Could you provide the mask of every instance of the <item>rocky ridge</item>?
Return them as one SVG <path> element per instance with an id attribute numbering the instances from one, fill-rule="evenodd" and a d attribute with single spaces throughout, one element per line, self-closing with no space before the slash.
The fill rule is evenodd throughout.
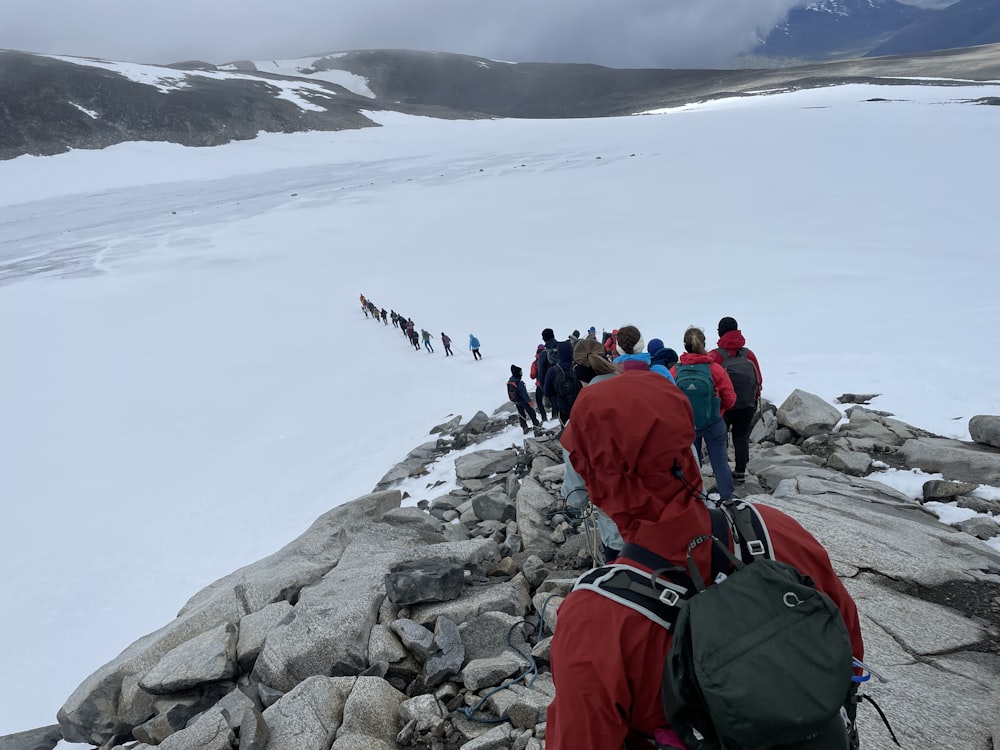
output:
<path id="1" fill-rule="evenodd" d="M 59 711 L 57 725 L 0 738 L 0 750 L 51 749 L 60 739 L 112 749 L 366 750 L 399 747 L 475 750 L 544 748 L 546 708 L 554 693 L 547 657 L 561 602 L 578 575 L 593 564 L 589 523 L 566 509 L 558 492 L 563 472 L 559 443 L 551 430 L 499 450 L 477 447 L 517 422 L 506 403 L 490 415 L 480 412 L 464 423 L 459 416 L 431 430 L 434 439 L 416 448 L 384 476 L 372 493 L 339 506 L 320 517 L 303 535 L 272 555 L 222 578 L 192 597 L 172 622 L 140 639 L 82 683 Z M 972 493 L 980 485 L 1000 485 L 1000 417 L 977 416 L 969 426 L 975 443 L 941 439 L 860 404 L 848 408 L 846 422 L 837 408 L 817 396 L 796 390 L 780 406 L 765 404 L 754 430 L 745 499 L 772 505 L 792 514 L 824 544 L 862 615 L 868 661 L 890 682 L 870 688 L 904 746 L 987 750 L 1000 741 L 1000 553 L 979 540 L 999 535 L 1000 502 Z M 923 500 L 955 501 L 984 515 L 955 528 L 942 524 L 921 504 L 865 476 L 882 465 L 941 472 L 946 478 L 925 482 Z M 404 498 L 398 483 L 425 475 L 431 463 L 454 461 L 456 489 L 427 487 L 425 499 Z M 865 750 L 894 746 L 875 711 L 863 705 L 858 713 Z M 872 397 L 844 394 L 842 402 L 865 403 Z"/>

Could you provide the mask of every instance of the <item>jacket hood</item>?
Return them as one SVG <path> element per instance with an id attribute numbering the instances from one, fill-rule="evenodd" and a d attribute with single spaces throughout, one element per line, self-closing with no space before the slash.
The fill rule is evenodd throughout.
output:
<path id="1" fill-rule="evenodd" d="M 659 364 L 664 365 L 671 365 L 678 361 L 678 356 L 674 349 L 668 348 L 664 348 L 651 355 L 650 360 L 651 365 Z"/>
<path id="2" fill-rule="evenodd" d="M 574 345 L 572 341 L 567 340 L 558 343 L 556 349 L 558 362 L 566 369 L 571 368 L 573 364 L 573 357 Z"/>
<path id="3" fill-rule="evenodd" d="M 746 345 L 745 339 L 740 330 L 733 330 L 724 334 L 719 338 L 717 346 L 732 351 L 738 350 Z"/>
<path id="4" fill-rule="evenodd" d="M 574 405 L 572 416 L 560 440 L 569 453 L 572 465 L 585 481 L 592 502 L 615 521 L 625 541 L 635 543 L 675 562 L 682 562 L 689 541 L 711 527 L 707 508 L 697 495 L 702 489 L 701 475 L 691 447 L 694 440 L 694 427 L 690 402 L 676 386 L 658 373 L 638 371 L 610 379 L 598 386 L 583 388 Z M 694 556 L 700 567 L 707 571 L 710 560 L 710 545 L 702 544 L 695 549 Z M 684 480 L 674 474 L 678 470 Z"/>
<path id="5" fill-rule="evenodd" d="M 696 354 L 685 352 L 680 354 L 679 363 L 683 365 L 696 364 L 710 364 L 714 361 L 710 354 Z"/>

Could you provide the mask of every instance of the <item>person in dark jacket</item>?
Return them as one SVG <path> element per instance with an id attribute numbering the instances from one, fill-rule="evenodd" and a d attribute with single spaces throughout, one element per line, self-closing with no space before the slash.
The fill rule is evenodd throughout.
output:
<path id="1" fill-rule="evenodd" d="M 536 353 L 537 373 L 537 380 L 541 385 L 543 393 L 541 401 L 537 401 L 542 409 L 547 409 L 552 417 L 556 417 L 556 409 L 552 403 L 545 403 L 549 396 L 544 395 L 546 379 L 548 371 L 556 359 L 555 351 L 557 344 L 553 329 L 545 328 L 541 333 L 543 350 Z M 544 416 L 542 421 L 546 421 Z"/>
<path id="2" fill-rule="evenodd" d="M 558 392 L 557 381 L 560 375 L 566 376 L 572 372 L 573 364 L 573 345 L 569 340 L 556 343 L 556 363 L 547 368 L 545 377 L 543 393 L 553 407 L 554 412 L 563 426 L 568 422 L 573 404 L 572 400 L 568 401 L 567 396 Z"/>
<path id="3" fill-rule="evenodd" d="M 753 351 L 747 348 L 745 352 L 746 357 L 753 365 L 756 372 L 757 382 L 756 396 L 752 404 L 737 404 L 724 412 L 723 417 L 732 434 L 735 467 L 733 473 L 734 482 L 739 483 L 745 482 L 746 470 L 749 459 L 749 438 L 751 426 L 758 405 L 762 384 L 762 376 L 758 360 Z M 737 321 L 731 317 L 724 317 L 719 321 L 718 328 L 719 340 L 716 349 L 708 353 L 712 360 L 724 366 L 725 358 L 720 350 L 725 350 L 729 357 L 736 357 L 746 345 L 745 338 L 739 329 Z"/>
<path id="4" fill-rule="evenodd" d="M 548 419 L 544 403 L 543 382 L 539 375 L 539 355 L 543 353 L 545 349 L 545 344 L 539 344 L 536 349 L 535 356 L 530 369 L 529 375 L 533 379 L 535 387 L 534 396 L 540 419 L 544 423 Z"/>
<path id="5" fill-rule="evenodd" d="M 531 400 L 526 387 L 522 380 L 522 369 L 516 365 L 510 365 L 511 376 L 508 382 L 508 393 L 513 390 L 514 400 L 523 434 L 529 434 L 529 429 L 526 418 L 529 418 L 536 429 L 542 427 L 531 404 Z"/>
<path id="6" fill-rule="evenodd" d="M 699 496 L 703 480 L 690 446 L 695 432 L 685 394 L 657 373 L 635 371 L 583 389 L 574 406 L 572 419 L 560 438 L 574 468 L 583 479 L 591 501 L 615 522 L 625 543 L 640 545 L 677 566 L 685 566 L 688 552 L 705 580 L 710 580 L 712 544 L 701 544 L 690 550 L 689 542 L 712 531 L 709 510 Z M 670 730 L 661 699 L 663 665 L 672 642 L 672 633 L 645 615 L 590 590 L 571 591 L 559 607 L 550 660 L 556 695 L 547 712 L 547 750 L 653 750 L 652 739 Z M 841 613 L 856 658 L 864 660 L 864 648 L 857 606 L 836 574 L 824 547 L 793 518 L 774 508 L 755 503 L 765 523 L 776 559 L 794 566 L 832 600 Z M 649 567 L 623 556 L 616 560 L 652 574 Z"/>
<path id="7" fill-rule="evenodd" d="M 443 332 L 441 332 L 441 339 L 444 349 L 446 356 L 453 356 L 451 349 L 451 339 Z"/>

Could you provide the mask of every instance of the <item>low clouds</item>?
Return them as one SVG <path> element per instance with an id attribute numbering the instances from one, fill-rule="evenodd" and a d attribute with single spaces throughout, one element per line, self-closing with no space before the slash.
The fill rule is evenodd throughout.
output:
<path id="1" fill-rule="evenodd" d="M 242 59 L 294 58 L 346 49 L 403 48 L 456 52 L 512 61 L 583 62 L 620 67 L 721 67 L 735 55 L 753 48 L 759 32 L 765 32 L 802 0 L 407 0 L 295 0 L 285 3 L 251 0 L 175 0 L 169 3 L 152 0 L 0 0 L 0 48 L 151 63 L 165 63 L 196 59 L 219 63 Z"/>

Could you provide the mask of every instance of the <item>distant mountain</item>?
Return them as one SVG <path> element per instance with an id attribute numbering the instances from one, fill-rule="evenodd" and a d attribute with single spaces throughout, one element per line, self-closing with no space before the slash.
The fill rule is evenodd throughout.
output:
<path id="1" fill-rule="evenodd" d="M 930 50 L 958 48 L 1000 42 L 1000 0 L 960 0 L 955 4 L 940 10 L 928 11 L 884 42 L 868 52 L 868 56 L 908 54 Z"/>
<path id="2" fill-rule="evenodd" d="M 91 59 L 47 56 L 0 50 L 0 159 L 61 153 L 73 149 L 97 149 L 128 141 L 160 141 L 192 146 L 212 146 L 256 137 L 259 132 L 331 131 L 375 126 L 371 112 L 390 111 L 446 118 L 507 117 L 556 118 L 624 115 L 715 98 L 869 81 L 892 82 L 892 77 L 928 77 L 985 80 L 1000 80 L 999 46 L 932 54 L 846 61 L 767 70 L 613 69 L 594 65 L 500 62 L 464 55 L 398 50 L 353 51 L 295 60 L 235 63 L 219 66 L 194 61 L 168 66 L 151 66 Z"/>
<path id="3" fill-rule="evenodd" d="M 817 0 L 789 11 L 787 18 L 772 29 L 754 52 L 755 55 L 810 60 L 824 60 L 860 56 L 908 25 L 931 11 L 891 0 Z"/>

